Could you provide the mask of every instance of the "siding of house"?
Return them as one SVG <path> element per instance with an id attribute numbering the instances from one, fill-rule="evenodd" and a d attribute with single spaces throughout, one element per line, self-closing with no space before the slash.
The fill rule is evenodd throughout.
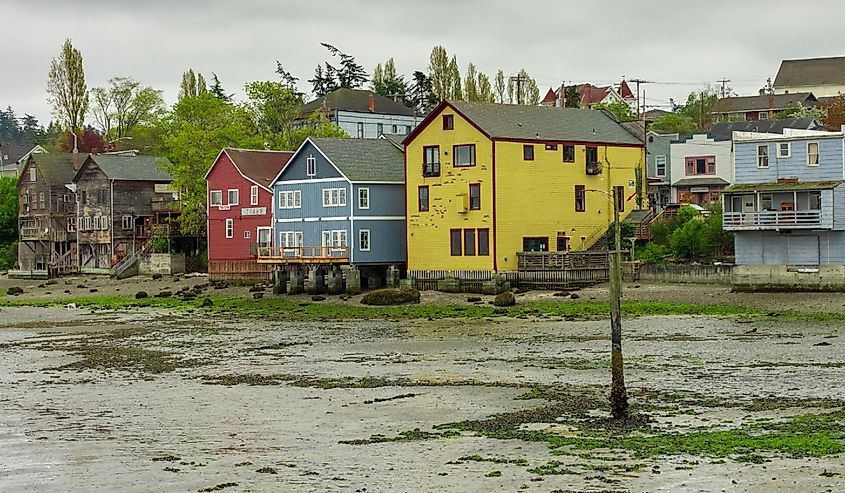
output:
<path id="1" fill-rule="evenodd" d="M 774 89 L 777 94 L 789 94 L 808 92 L 812 92 L 814 96 L 818 98 L 825 97 L 833 97 L 845 93 L 845 85 L 815 85 L 813 86 L 775 86 Z"/>
<path id="2" fill-rule="evenodd" d="M 845 232 L 839 231 L 818 231 L 787 234 L 770 231 L 748 231 L 735 234 L 736 265 L 768 264 L 781 265 L 816 265 L 845 264 Z"/>
<path id="3" fill-rule="evenodd" d="M 658 178 L 671 183 L 671 150 L 670 141 L 678 138 L 677 134 L 649 134 L 647 146 L 647 178 Z M 665 176 L 658 176 L 656 170 L 656 157 L 661 155 L 666 157 L 666 171 Z"/>
<path id="4" fill-rule="evenodd" d="M 745 184 L 775 182 L 780 178 L 796 178 L 800 181 L 816 181 L 839 180 L 845 178 L 843 166 L 843 138 L 788 139 L 772 141 L 737 141 L 735 145 L 735 178 L 737 184 Z M 807 145 L 811 141 L 819 144 L 820 166 L 807 166 Z M 757 168 L 757 157 L 758 145 L 766 145 L 768 149 L 768 168 Z M 790 142 L 791 146 L 790 158 L 778 158 L 777 149 L 779 142 Z"/>
<path id="5" fill-rule="evenodd" d="M 242 176 L 227 155 L 223 152 L 207 177 L 208 222 L 208 256 L 210 263 L 219 260 L 251 260 L 256 257 L 252 251 L 252 245 L 258 242 L 258 228 L 268 228 L 272 226 L 272 194 L 262 187 L 258 186 L 258 205 L 251 205 L 251 187 L 256 185 Z M 210 206 L 211 190 L 221 190 L 223 207 Z M 228 189 L 235 189 L 239 191 L 238 205 L 228 205 Z M 232 219 L 234 228 L 233 238 L 226 238 L 226 219 Z M 244 209 L 263 209 L 265 213 L 244 215 Z M 244 231 L 249 231 L 249 238 L 244 237 Z"/>
<path id="6" fill-rule="evenodd" d="M 732 141 L 717 141 L 702 134 L 696 134 L 684 142 L 671 142 L 671 167 L 672 201 L 677 203 L 678 197 L 677 182 L 682 179 L 697 176 L 701 177 L 720 178 L 729 183 L 734 183 L 733 170 Z M 693 156 L 715 156 L 716 168 L 714 175 L 686 175 L 686 158 Z"/>
<path id="7" fill-rule="evenodd" d="M 395 115 L 371 113 L 363 113 L 344 111 L 336 111 L 334 117 L 337 124 L 353 138 L 357 138 L 361 137 L 359 133 L 359 123 L 363 125 L 363 138 L 378 138 L 381 133 L 405 135 L 411 131 L 416 125 L 419 119 L 413 116 Z"/>

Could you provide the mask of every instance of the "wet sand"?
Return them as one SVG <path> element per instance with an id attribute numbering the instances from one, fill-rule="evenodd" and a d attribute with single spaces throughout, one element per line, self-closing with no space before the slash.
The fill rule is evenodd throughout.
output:
<path id="1" fill-rule="evenodd" d="M 434 434 L 436 425 L 537 408 L 548 403 L 543 399 L 514 399 L 539 385 L 561 385 L 575 396 L 603 396 L 608 382 L 609 325 L 604 321 L 577 322 L 516 319 L 325 322 L 274 322 L 147 311 L 108 312 L 58 308 L 1 308 L 0 321 L 0 492 L 39 491 L 197 491 L 218 486 L 219 491 L 438 491 L 461 492 L 516 491 L 553 492 L 587 491 L 756 492 L 842 491 L 845 487 L 845 457 L 789 458 L 773 454 L 760 464 L 678 454 L 642 459 L 604 451 L 619 462 L 552 456 L 546 442 L 492 439 L 466 432 L 457 437 L 354 445 L 340 442 L 391 436 L 416 429 Z M 706 427 L 729 428 L 741 423 L 828 410 L 807 407 L 808 399 L 839 401 L 845 385 L 845 329 L 837 324 L 707 317 L 650 317 L 624 321 L 626 380 L 633 405 L 646 402 L 679 405 L 662 394 L 686 394 L 682 412 L 650 411 L 658 428 L 672 433 Z M 733 405 L 757 399 L 794 400 L 801 404 L 751 411 Z M 542 475 L 528 471 L 554 459 L 568 464 L 576 474 Z M 497 463 L 461 459 L 473 455 L 521 462 Z M 536 423 L 538 429 L 556 428 L 554 423 Z M 619 464 L 637 466 L 626 472 Z"/>

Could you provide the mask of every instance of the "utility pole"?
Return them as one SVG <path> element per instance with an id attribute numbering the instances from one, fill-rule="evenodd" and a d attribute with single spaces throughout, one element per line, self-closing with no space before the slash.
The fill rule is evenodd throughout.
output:
<path id="1" fill-rule="evenodd" d="M 724 79 L 723 77 L 723 79 L 716 81 L 721 83 L 721 88 L 720 97 L 725 99 L 726 95 L 726 84 L 732 80 L 728 79 Z"/>
<path id="2" fill-rule="evenodd" d="M 613 209 L 615 245 L 615 249 L 612 260 L 612 266 L 610 279 L 611 297 L 610 301 L 611 313 L 611 360 L 612 380 L 610 396 L 610 402 L 612 417 L 620 421 L 628 418 L 628 405 L 627 394 L 624 381 L 621 328 L 621 291 L 622 287 L 621 280 L 621 228 L 619 220 L 619 194 L 613 192 Z"/>
<path id="3" fill-rule="evenodd" d="M 637 110 L 637 119 L 639 120 L 641 116 L 640 108 L 641 104 L 640 95 L 640 84 L 646 84 L 652 82 L 650 81 L 637 78 L 629 80 L 636 84 Z M 644 95 L 643 97 L 643 107 L 644 105 Z"/>
<path id="4" fill-rule="evenodd" d="M 526 81 L 526 77 L 523 76 L 521 72 L 514 76 L 509 77 L 510 80 L 516 82 L 517 104 L 522 104 L 522 81 Z"/>
<path id="5" fill-rule="evenodd" d="M 565 81 L 562 81 L 560 89 L 560 94 L 561 108 L 565 108 L 566 106 L 566 90 Z"/>

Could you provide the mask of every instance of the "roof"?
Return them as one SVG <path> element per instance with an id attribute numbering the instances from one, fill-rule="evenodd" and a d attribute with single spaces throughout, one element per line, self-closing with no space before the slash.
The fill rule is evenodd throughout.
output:
<path id="1" fill-rule="evenodd" d="M 35 164 L 46 183 L 51 186 L 71 184 L 76 174 L 76 168 L 74 170 L 73 153 L 38 153 L 31 155 L 27 162 Z M 86 153 L 77 153 L 78 163 L 83 163 L 90 155 Z"/>
<path id="2" fill-rule="evenodd" d="M 160 169 L 170 163 L 167 159 L 146 155 L 134 155 L 92 154 L 89 159 L 96 163 L 109 179 L 120 181 L 138 181 L 171 182 L 172 178 L 170 174 Z"/>
<path id="3" fill-rule="evenodd" d="M 618 94 L 624 99 L 635 99 L 635 97 L 627 82 L 623 79 L 619 87 Z"/>
<path id="4" fill-rule="evenodd" d="M 384 114 L 414 116 L 414 110 L 401 103 L 392 100 L 371 91 L 343 88 L 338 89 L 305 104 L 301 110 L 301 116 L 309 115 L 325 107 L 330 110 L 337 110 L 364 113 Z M 373 97 L 373 111 L 370 110 L 370 97 Z"/>
<path id="5" fill-rule="evenodd" d="M 349 180 L 355 182 L 404 182 L 404 153 L 400 150 L 390 141 L 386 139 L 311 138 L 310 138 L 309 139 Z"/>
<path id="6" fill-rule="evenodd" d="M 714 124 L 709 133 L 715 140 L 722 140 L 731 139 L 733 131 L 783 134 L 785 129 L 790 128 L 811 130 L 820 128 L 821 124 L 814 117 L 806 117 L 802 118 L 795 118 L 775 120 L 744 121 L 740 122 L 727 123 L 723 122 Z"/>
<path id="7" fill-rule="evenodd" d="M 550 87 L 547 93 L 540 103 L 542 104 L 545 103 L 547 104 L 552 103 L 556 103 L 557 99 L 557 93 L 551 88 Z"/>
<path id="8" fill-rule="evenodd" d="M 405 134 L 400 134 L 382 133 L 379 137 L 387 140 L 397 147 L 400 151 L 404 149 L 402 143 L 405 137 Z"/>
<path id="9" fill-rule="evenodd" d="M 816 86 L 825 85 L 845 85 L 845 57 L 830 57 L 826 58 L 800 59 L 796 60 L 783 60 L 781 64 L 773 84 L 776 87 Z"/>
<path id="10" fill-rule="evenodd" d="M 718 177 L 712 176 L 706 176 L 704 177 L 698 177 L 686 178 L 679 180 L 672 185 L 675 186 L 696 186 L 719 185 L 728 185 L 729 183 L 723 179 Z"/>
<path id="11" fill-rule="evenodd" d="M 580 96 L 582 106 L 587 107 L 588 108 L 594 104 L 600 103 L 609 93 L 611 90 L 611 86 L 598 87 L 588 83 L 576 85 L 576 88 Z"/>
<path id="12" fill-rule="evenodd" d="M 0 143 L 0 164 L 5 165 L 13 163 L 16 163 L 34 149 L 41 147 L 37 144 L 4 143 Z"/>
<path id="13" fill-rule="evenodd" d="M 510 139 L 522 139 L 536 141 L 552 140 L 634 145 L 642 145 L 642 141 L 636 138 L 605 112 L 583 109 L 457 101 L 446 101 L 440 104 L 448 104 L 476 125 L 491 138 Z M 416 135 L 416 129 L 410 136 Z M 437 114 L 437 109 L 432 114 Z"/>
<path id="14" fill-rule="evenodd" d="M 269 189 L 273 183 L 274 179 L 287 164 L 293 155 L 292 151 L 253 150 L 232 148 L 226 148 L 222 151 L 227 154 L 240 173 L 250 180 L 263 187 Z"/>
<path id="15" fill-rule="evenodd" d="M 728 113 L 752 111 L 761 111 L 773 109 L 778 110 L 786 109 L 797 106 L 799 103 L 805 106 L 816 106 L 817 100 L 813 94 L 808 92 L 800 92 L 802 93 L 782 94 L 771 95 L 765 94 L 754 96 L 734 97 L 730 97 L 718 99 L 712 108 L 711 113 Z"/>
<path id="16" fill-rule="evenodd" d="M 643 143 L 645 143 L 645 132 L 646 134 L 645 123 L 642 121 L 631 121 L 627 122 L 621 122 L 620 124 L 623 128 L 634 136 L 638 140 Z"/>
<path id="17" fill-rule="evenodd" d="M 765 191 L 780 191 L 813 190 L 832 189 L 845 182 L 841 180 L 833 181 L 815 181 L 788 183 L 768 183 L 746 184 L 733 185 L 726 188 L 724 192 L 742 192 Z"/>

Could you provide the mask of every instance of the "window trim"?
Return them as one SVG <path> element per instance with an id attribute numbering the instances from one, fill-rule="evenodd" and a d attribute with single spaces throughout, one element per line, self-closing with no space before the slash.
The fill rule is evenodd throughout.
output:
<path id="1" fill-rule="evenodd" d="M 418 208 L 418 212 L 426 212 L 430 211 L 430 191 L 428 185 L 419 185 L 418 188 L 418 198 L 417 202 Z M 426 199 L 425 204 L 425 209 L 422 208 L 421 191 L 425 188 L 425 195 Z"/>
<path id="2" fill-rule="evenodd" d="M 317 172 L 317 166 L 316 159 L 312 153 L 306 159 L 306 176 L 311 177 L 316 176 Z"/>
<path id="3" fill-rule="evenodd" d="M 367 252 L 371 251 L 371 234 L 370 229 L 359 229 L 359 241 L 358 248 L 359 246 L 359 251 L 363 252 Z M 363 246 L 363 238 L 366 233 L 367 245 L 365 249 Z"/>
<path id="4" fill-rule="evenodd" d="M 567 163 L 576 163 L 576 146 L 573 144 L 562 144 L 562 162 Z M 571 149 L 571 159 L 566 158 L 567 153 L 567 149 Z"/>
<path id="5" fill-rule="evenodd" d="M 666 155 L 655 155 L 655 176 L 660 177 L 665 177 L 667 168 L 668 160 Z M 663 170 L 661 174 L 660 170 L 660 158 L 662 158 L 662 168 Z"/>
<path id="6" fill-rule="evenodd" d="M 586 212 L 586 185 L 575 185 L 575 201 L 574 206 L 575 212 Z M 579 209 L 579 194 L 581 198 L 581 206 Z"/>
<path id="7" fill-rule="evenodd" d="M 600 163 L 599 151 L 598 153 L 599 146 L 595 145 L 586 145 L 585 148 L 585 165 L 595 165 Z M 591 162 L 589 159 L 590 150 L 595 149 L 595 156 L 596 158 L 594 162 Z"/>
<path id="8" fill-rule="evenodd" d="M 322 189 L 323 208 L 346 207 L 347 205 L 346 187 L 337 187 L 335 188 L 326 188 Z M 337 192 L 337 201 L 336 202 L 332 200 L 335 191 Z"/>
<path id="9" fill-rule="evenodd" d="M 816 167 L 820 166 L 821 161 L 820 156 L 820 146 L 818 141 L 811 141 L 807 143 L 806 149 L 807 151 L 806 163 L 808 167 Z M 815 152 L 816 159 L 816 163 L 811 163 L 810 160 L 811 153 L 810 152 L 810 146 L 814 144 L 816 147 L 816 154 Z"/>
<path id="10" fill-rule="evenodd" d="M 758 116 L 757 114 L 758 120 L 767 120 L 769 119 L 769 115 L 768 111 L 758 111 Z"/>
<path id="11" fill-rule="evenodd" d="M 758 169 L 769 169 L 769 148 L 768 144 L 758 144 L 756 147 L 756 163 Z"/>
<path id="12" fill-rule="evenodd" d="M 477 256 L 477 236 L 475 228 L 464 228 L 462 231 L 462 244 L 463 256 Z"/>
<path id="13" fill-rule="evenodd" d="M 235 205 L 239 205 L 239 189 L 227 189 L 227 205 L 230 206 Z M 235 200 L 233 203 L 231 200 L 232 196 L 232 192 L 236 193 L 235 194 Z"/>
<path id="14" fill-rule="evenodd" d="M 619 212 L 624 212 L 625 208 L 625 186 L 613 186 L 614 199 L 619 205 Z"/>
<path id="15" fill-rule="evenodd" d="M 255 206 L 259 204 L 259 193 L 258 186 L 253 184 L 250 188 L 250 205 Z"/>
<path id="16" fill-rule="evenodd" d="M 476 228 L 476 239 L 477 243 L 476 254 L 478 256 L 490 256 L 490 228 Z M 481 234 L 482 231 L 485 232 L 486 238 L 484 253 L 482 253 L 482 249 Z"/>
<path id="17" fill-rule="evenodd" d="M 534 145 L 532 144 L 524 144 L 523 147 L 523 160 L 526 161 L 534 161 L 535 156 L 534 149 Z"/>
<path id="18" fill-rule="evenodd" d="M 558 147 L 558 144 L 556 143 L 546 143 L 545 146 L 545 150 L 548 151 L 556 151 Z"/>
<path id="19" fill-rule="evenodd" d="M 301 201 L 301 190 L 280 190 L 278 193 L 278 203 L 277 207 L 281 210 L 286 209 L 301 209 L 302 204 Z"/>
<path id="20" fill-rule="evenodd" d="M 362 210 L 366 210 L 370 209 L 370 187 L 360 187 L 358 190 L 358 208 Z M 362 205 L 364 201 L 367 205 Z"/>
<path id="21" fill-rule="evenodd" d="M 450 251 L 450 256 L 463 256 L 463 230 L 458 228 L 450 229 L 449 239 Z M 457 244 L 458 249 L 456 254 L 454 238 L 455 240 L 455 234 L 457 234 L 459 240 Z"/>
<path id="22" fill-rule="evenodd" d="M 33 166 L 29 168 L 29 181 L 32 182 L 36 182 L 37 180 L 37 172 L 36 168 Z"/>
<path id="23" fill-rule="evenodd" d="M 357 125 L 357 132 L 358 138 L 364 138 L 364 122 L 358 122 Z"/>
<path id="24" fill-rule="evenodd" d="M 423 177 L 429 177 L 440 176 L 441 163 L 440 160 L 440 145 L 434 145 L 432 146 L 423 146 Z M 436 161 L 427 162 L 428 150 L 434 150 L 436 154 Z"/>
<path id="25" fill-rule="evenodd" d="M 791 156 L 791 142 L 778 142 L 777 145 L 777 157 L 780 158 L 790 158 Z M 781 153 L 781 146 L 785 144 L 787 146 L 786 150 L 788 151 L 784 154 Z"/>
<path id="26" fill-rule="evenodd" d="M 249 229 L 245 229 L 243 235 L 244 233 L 244 239 L 251 239 L 251 232 Z"/>
<path id="27" fill-rule="evenodd" d="M 222 189 L 220 190 L 210 190 L 209 193 L 209 202 L 210 206 L 222 206 Z M 214 198 L 215 194 L 219 194 L 219 199 L 215 202 Z"/>
<path id="28" fill-rule="evenodd" d="M 442 130 L 454 130 L 454 115 L 452 114 L 446 114 L 442 115 Z"/>
<path id="29" fill-rule="evenodd" d="M 234 238 L 234 219 L 232 218 L 226 218 L 225 221 L 225 238 L 230 239 Z"/>
<path id="30" fill-rule="evenodd" d="M 476 166 L 477 162 L 476 157 L 476 144 L 454 144 L 452 151 L 453 152 L 452 159 L 452 166 L 461 168 L 468 167 L 472 167 Z M 468 164 L 456 164 L 457 150 L 458 148 L 462 148 L 464 147 L 471 149 L 471 162 Z"/>
<path id="31" fill-rule="evenodd" d="M 482 206 L 481 191 L 481 183 L 468 183 L 468 210 L 481 210 Z M 473 207 L 473 193 L 472 193 L 474 189 L 478 191 L 478 202 L 476 207 Z"/>

